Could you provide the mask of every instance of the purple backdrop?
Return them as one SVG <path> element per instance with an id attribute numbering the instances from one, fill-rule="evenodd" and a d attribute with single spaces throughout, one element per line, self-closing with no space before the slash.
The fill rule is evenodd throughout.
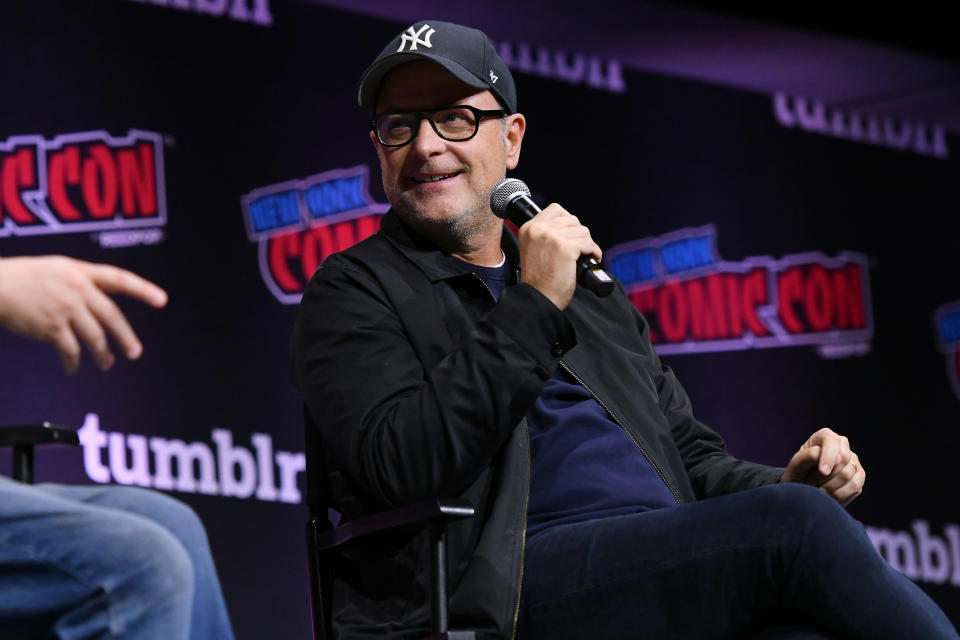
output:
<path id="1" fill-rule="evenodd" d="M 299 287 L 324 255 L 374 231 L 385 203 L 363 113 L 354 107 L 355 80 L 385 41 L 405 26 L 400 13 L 371 17 L 314 4 L 274 0 L 38 2 L 5 5 L 0 26 L 5 101 L 0 109 L 0 256 L 57 253 L 131 268 L 168 288 L 172 301 L 160 312 L 121 302 L 145 344 L 145 357 L 101 375 L 87 360 L 78 376 L 64 377 L 53 350 L 1 335 L 0 425 L 47 418 L 84 429 L 86 447 L 45 452 L 38 461 L 40 480 L 133 482 L 167 491 L 195 507 L 206 523 L 239 638 L 308 636 L 300 405 L 289 380 L 286 351 Z M 960 191 L 955 154 L 958 140 L 936 122 L 917 122 L 893 112 L 858 111 L 816 96 L 740 89 L 637 70 L 644 40 L 618 51 L 585 37 L 572 47 L 551 38 L 487 29 L 514 71 L 529 129 L 518 171 L 542 202 L 559 201 L 583 218 L 656 331 L 658 346 L 690 392 L 700 418 L 724 434 L 735 455 L 782 465 L 813 430 L 826 424 L 849 435 L 870 474 L 865 494 L 851 507 L 884 555 L 931 594 L 954 620 L 960 619 L 960 517 L 948 498 L 960 407 L 960 286 L 957 282 Z M 192 446 L 186 464 L 176 464 L 179 442 Z"/>

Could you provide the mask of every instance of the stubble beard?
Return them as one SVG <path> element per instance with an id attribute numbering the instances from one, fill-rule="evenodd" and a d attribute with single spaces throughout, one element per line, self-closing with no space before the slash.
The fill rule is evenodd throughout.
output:
<path id="1" fill-rule="evenodd" d="M 474 201 L 453 215 L 441 218 L 430 214 L 429 205 L 398 194 L 396 198 L 391 199 L 392 206 L 399 217 L 416 231 L 436 244 L 447 253 L 468 253 L 480 247 L 492 228 L 499 225 L 500 221 L 491 211 L 485 197 L 477 196 Z"/>

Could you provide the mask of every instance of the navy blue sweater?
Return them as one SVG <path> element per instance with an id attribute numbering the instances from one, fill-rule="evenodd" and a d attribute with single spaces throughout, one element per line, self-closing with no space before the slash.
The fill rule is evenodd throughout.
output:
<path id="1" fill-rule="evenodd" d="M 676 499 L 639 448 L 588 391 L 569 376 L 561 367 L 549 379 L 527 417 L 531 440 L 531 482 L 527 530 L 528 536 L 554 525 L 677 505 Z M 459 264 L 479 276 L 497 299 L 507 283 L 512 271 L 508 261 L 497 267 L 483 267 L 456 260 Z"/>

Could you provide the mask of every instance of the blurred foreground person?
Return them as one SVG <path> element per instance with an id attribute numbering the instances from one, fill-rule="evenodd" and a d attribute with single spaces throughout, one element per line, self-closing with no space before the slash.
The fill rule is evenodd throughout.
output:
<path id="1" fill-rule="evenodd" d="M 187 505 L 157 492 L 126 486 L 72 486 L 53 484 L 26 485 L 0 476 L 0 636 L 6 639 L 51 638 L 199 639 L 230 640 L 233 634 L 204 528 L 198 517 Z M 139 358 L 144 348 L 126 318 L 108 294 L 123 294 L 160 309 L 167 303 L 167 293 L 160 287 L 124 269 L 58 256 L 0 258 L 0 327 L 31 339 L 54 345 L 68 374 L 78 371 L 82 343 L 103 371 L 115 363 L 108 336 L 130 360 Z M 0 364 L 7 375 L 17 372 Z"/>

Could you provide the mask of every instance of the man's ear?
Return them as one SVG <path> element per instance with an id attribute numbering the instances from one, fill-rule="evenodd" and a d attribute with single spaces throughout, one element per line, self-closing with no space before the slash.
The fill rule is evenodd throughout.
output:
<path id="1" fill-rule="evenodd" d="M 374 132 L 370 130 L 369 136 L 372 146 L 373 146 L 379 162 L 381 163 L 381 169 L 383 166 L 383 154 L 384 148 L 379 143 Z"/>
<path id="2" fill-rule="evenodd" d="M 515 169 L 518 164 L 523 136 L 525 132 L 525 118 L 522 114 L 519 113 L 507 116 L 507 122 L 505 130 L 505 146 L 507 157 L 507 169 Z"/>

